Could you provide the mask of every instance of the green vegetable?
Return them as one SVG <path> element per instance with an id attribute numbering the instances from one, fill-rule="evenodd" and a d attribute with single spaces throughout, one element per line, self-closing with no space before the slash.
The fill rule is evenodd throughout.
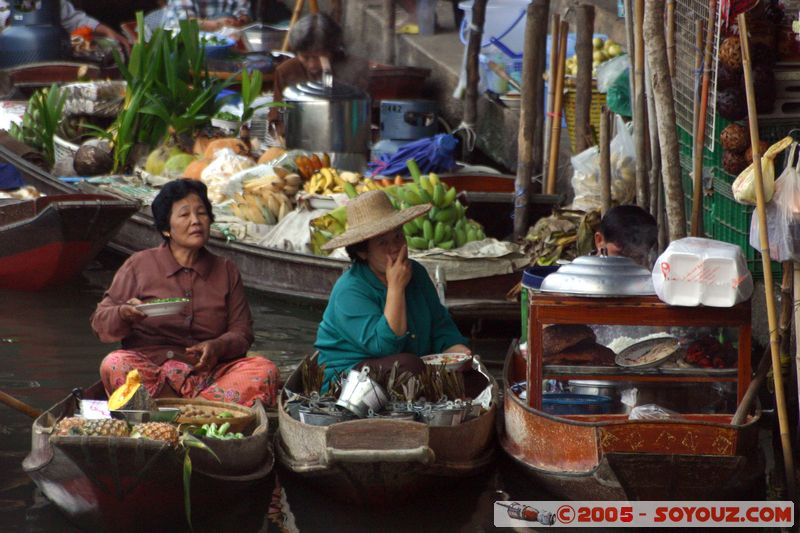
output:
<path id="1" fill-rule="evenodd" d="M 175 298 L 161 298 L 149 300 L 144 303 L 147 304 L 157 304 L 164 303 L 183 302 L 187 302 L 192 301 L 188 298 L 184 298 L 179 297 Z"/>
<path id="2" fill-rule="evenodd" d="M 231 412 L 227 411 L 224 411 L 217 415 L 218 418 L 233 418 L 234 416 Z"/>
<path id="3" fill-rule="evenodd" d="M 233 121 L 238 122 L 241 118 L 235 114 L 230 112 L 220 111 L 215 114 L 213 117 L 222 120 Z"/>

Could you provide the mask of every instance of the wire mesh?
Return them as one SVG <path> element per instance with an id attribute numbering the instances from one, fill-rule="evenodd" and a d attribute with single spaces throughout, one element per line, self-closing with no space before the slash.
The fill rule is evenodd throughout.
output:
<path id="1" fill-rule="evenodd" d="M 700 80 L 702 72 L 697 72 L 695 67 L 696 49 L 696 32 L 695 21 L 701 19 L 707 24 L 709 11 L 709 0 L 676 0 L 675 15 L 675 25 L 676 61 L 673 87 L 675 94 L 676 123 L 687 132 L 692 132 L 695 95 L 695 89 Z M 706 115 L 705 145 L 712 153 L 715 147 L 714 136 L 715 127 L 717 60 L 720 39 L 719 8 L 717 8 L 713 42 L 711 74 Z"/>

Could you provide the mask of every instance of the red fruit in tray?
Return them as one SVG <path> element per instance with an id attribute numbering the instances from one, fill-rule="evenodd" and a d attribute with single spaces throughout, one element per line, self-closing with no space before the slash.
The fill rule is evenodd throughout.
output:
<path id="1" fill-rule="evenodd" d="M 706 356 L 704 356 L 696 363 L 700 366 L 704 368 L 712 368 L 713 364 L 710 358 Z"/>
<path id="2" fill-rule="evenodd" d="M 714 357 L 712 362 L 714 368 L 725 368 L 725 362 L 722 357 Z"/>

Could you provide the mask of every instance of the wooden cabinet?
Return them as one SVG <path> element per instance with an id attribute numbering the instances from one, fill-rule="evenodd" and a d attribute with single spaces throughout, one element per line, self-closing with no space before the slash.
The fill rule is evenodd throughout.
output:
<path id="1" fill-rule="evenodd" d="M 529 312 L 528 359 L 528 402 L 532 408 L 541 409 L 542 400 L 541 385 L 543 379 L 558 379 L 562 380 L 588 378 L 608 380 L 676 382 L 737 382 L 737 404 L 741 400 L 749 384 L 751 371 L 751 313 L 749 301 L 730 308 L 698 307 L 679 307 L 667 305 L 654 296 L 622 298 L 591 298 L 549 293 L 531 293 Z M 736 328 L 738 335 L 738 365 L 735 371 L 671 370 L 657 368 L 640 370 L 617 367 L 543 366 L 542 328 L 553 324 L 621 325 L 642 326 L 727 327 Z"/>

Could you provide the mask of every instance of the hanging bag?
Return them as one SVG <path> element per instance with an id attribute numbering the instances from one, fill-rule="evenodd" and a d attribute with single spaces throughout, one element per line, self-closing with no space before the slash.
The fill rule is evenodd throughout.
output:
<path id="1" fill-rule="evenodd" d="M 764 197 L 767 202 L 771 200 L 774 193 L 775 183 L 775 178 L 774 159 L 787 148 L 792 144 L 792 138 L 787 136 L 774 144 L 768 148 L 761 158 L 762 179 L 764 191 Z M 740 203 L 752 205 L 756 205 L 755 178 L 754 163 L 751 163 L 746 169 L 741 172 L 732 185 L 732 190 L 735 200 Z"/>

